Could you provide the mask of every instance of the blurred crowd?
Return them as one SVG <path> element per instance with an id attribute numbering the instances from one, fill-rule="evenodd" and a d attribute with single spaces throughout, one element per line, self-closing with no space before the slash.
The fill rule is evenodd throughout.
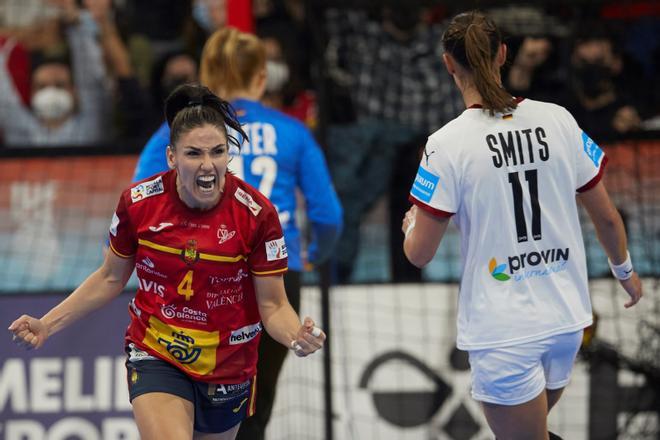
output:
<path id="1" fill-rule="evenodd" d="M 228 0 L 4 0 L 0 5 L 0 129 L 2 146 L 24 146 L 113 144 L 129 140 L 136 145 L 162 121 L 162 100 L 176 85 L 197 80 L 197 64 L 202 45 L 211 32 L 229 24 Z M 268 92 L 265 101 L 316 128 L 318 88 L 324 88 L 324 109 L 330 128 L 329 141 L 338 136 L 360 136 L 356 142 L 401 144 L 438 128 L 462 110 L 439 60 L 439 42 L 446 18 L 460 9 L 458 4 L 430 0 L 361 2 L 285 0 L 256 0 L 246 3 L 252 15 L 250 27 L 264 40 L 268 49 Z M 587 2 L 581 5 L 564 2 L 548 2 L 546 6 L 496 6 L 506 2 L 493 2 L 488 12 L 505 32 L 510 57 L 504 74 L 505 86 L 516 95 L 555 102 L 566 106 L 594 138 L 605 138 L 658 127 L 660 63 L 659 11 L 656 2 Z M 358 121 L 358 133 L 349 130 Z"/>
<path id="2" fill-rule="evenodd" d="M 206 38 L 214 31 L 228 24 L 227 0 L 1 0 L 0 5 L 0 145 L 10 147 L 115 145 L 130 143 L 136 150 L 163 120 L 162 107 L 163 100 L 177 85 L 197 81 L 199 56 Z M 249 23 L 264 41 L 268 52 L 268 85 L 267 102 L 314 125 L 316 106 L 309 80 L 309 49 L 304 33 L 304 2 L 276 2 L 257 0 L 250 5 L 254 17 Z"/>
<path id="3" fill-rule="evenodd" d="M 337 280 L 350 280 L 359 242 L 359 226 L 364 214 L 384 193 L 390 196 L 392 270 L 395 281 L 417 281 L 421 275 L 400 253 L 402 236 L 397 232 L 426 137 L 462 112 L 463 104 L 442 64 L 440 42 L 447 18 L 467 8 L 488 5 L 486 11 L 503 30 L 508 49 L 508 62 L 503 73 L 504 86 L 516 96 L 555 102 L 568 108 L 586 132 L 598 142 L 660 129 L 660 7 L 656 1 L 538 2 L 515 6 L 503 1 L 471 2 L 429 0 L 381 1 L 237 0 L 1 0 L 0 5 L 0 146 L 13 147 L 100 145 L 135 152 L 163 121 L 162 101 L 178 85 L 198 80 L 198 61 L 204 42 L 213 31 L 229 25 L 238 5 L 250 15 L 240 26 L 261 36 L 267 50 L 267 89 L 265 103 L 297 118 L 313 129 L 320 129 L 329 167 L 345 211 L 345 229 L 337 251 Z"/>

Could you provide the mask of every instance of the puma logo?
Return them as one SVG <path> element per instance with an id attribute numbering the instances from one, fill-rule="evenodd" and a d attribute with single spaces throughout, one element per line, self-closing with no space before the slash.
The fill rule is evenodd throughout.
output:
<path id="1" fill-rule="evenodd" d="M 426 147 L 423 152 L 425 156 L 426 160 L 426 164 L 428 167 L 428 163 L 430 155 L 431 155 L 437 151 L 434 150 L 427 154 Z"/>

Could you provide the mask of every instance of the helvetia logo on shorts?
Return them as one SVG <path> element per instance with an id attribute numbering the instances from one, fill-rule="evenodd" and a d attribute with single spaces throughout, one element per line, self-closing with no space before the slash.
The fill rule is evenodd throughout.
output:
<path id="1" fill-rule="evenodd" d="M 488 265 L 488 269 L 491 276 L 495 279 L 503 282 L 512 279 L 517 282 L 536 277 L 545 277 L 566 270 L 569 257 L 569 248 L 561 249 L 556 248 L 531 252 L 507 257 L 507 263 L 498 264 L 496 258 L 491 258 Z"/>

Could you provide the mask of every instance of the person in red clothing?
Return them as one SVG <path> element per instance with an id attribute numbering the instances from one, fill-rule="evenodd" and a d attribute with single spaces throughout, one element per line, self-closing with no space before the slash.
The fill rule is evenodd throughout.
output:
<path id="1" fill-rule="evenodd" d="M 138 289 L 129 306 L 131 321 L 126 333 L 128 384 L 136 422 L 142 439 L 234 439 L 241 421 L 254 411 L 257 347 L 264 327 L 272 338 L 292 349 L 301 357 L 322 348 L 326 335 L 307 317 L 303 324 L 287 300 L 282 275 L 287 269 L 287 252 L 276 210 L 270 202 L 254 188 L 227 172 L 230 146 L 240 147 L 240 139 L 247 139 L 231 106 L 204 87 L 187 85 L 178 88 L 167 99 L 165 109 L 171 135 L 167 155 L 170 170 L 134 184 L 122 193 L 110 226 L 110 249 L 101 267 L 91 275 L 67 298 L 39 319 L 24 314 L 8 327 L 16 341 L 31 348 L 43 345 L 47 338 L 118 295 L 135 269 L 138 279 Z"/>

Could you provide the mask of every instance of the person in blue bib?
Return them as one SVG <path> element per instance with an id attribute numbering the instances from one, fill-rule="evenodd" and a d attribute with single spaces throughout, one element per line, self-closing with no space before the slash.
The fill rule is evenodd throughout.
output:
<path id="1" fill-rule="evenodd" d="M 309 130 L 300 122 L 276 110 L 262 105 L 259 101 L 264 93 L 266 84 L 266 56 L 264 46 L 258 37 L 229 28 L 217 31 L 209 37 L 203 49 L 200 74 L 200 81 L 224 99 L 230 101 L 248 138 L 244 140 L 240 153 L 234 154 L 229 165 L 230 171 L 256 188 L 274 204 L 278 212 L 288 252 L 289 270 L 284 277 L 287 295 L 296 312 L 300 303 L 301 272 L 321 263 L 329 257 L 342 228 L 343 211 L 332 183 L 323 153 Z M 255 415 L 242 423 L 237 439 L 262 440 L 271 413 L 278 375 L 287 353 L 287 349 L 265 335 L 260 342 L 257 378 L 258 389 Z M 168 124 L 163 124 L 150 139 L 139 157 L 133 180 L 137 181 L 168 169 L 165 152 L 170 136 Z M 301 233 L 296 221 L 297 192 L 304 197 L 305 212 L 312 231 L 308 245 L 303 249 Z"/>

